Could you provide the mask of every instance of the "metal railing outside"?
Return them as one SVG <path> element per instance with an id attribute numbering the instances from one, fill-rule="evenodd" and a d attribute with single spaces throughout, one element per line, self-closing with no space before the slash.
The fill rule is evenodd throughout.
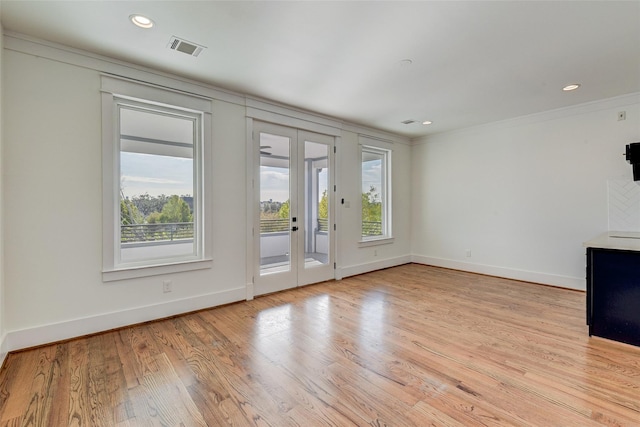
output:
<path id="1" fill-rule="evenodd" d="M 289 219 L 260 219 L 260 234 L 268 233 L 281 232 L 285 232 L 289 231 Z M 323 232 L 328 232 L 328 219 L 324 218 L 318 218 L 318 231 Z"/>
<path id="2" fill-rule="evenodd" d="M 328 219 L 326 218 L 319 218 L 317 219 L 318 223 L 318 231 L 321 232 L 328 232 Z"/>
<path id="3" fill-rule="evenodd" d="M 260 233 L 263 234 L 267 233 L 284 232 L 289 231 L 289 219 L 260 219 Z M 382 235 L 382 223 L 374 221 L 363 221 L 362 228 L 362 236 L 375 236 Z M 318 231 L 323 232 L 328 232 L 328 219 L 322 218 L 318 218 Z"/>
<path id="4" fill-rule="evenodd" d="M 165 223 L 143 224 L 121 225 L 121 243 L 131 243 L 161 241 L 170 241 L 182 239 L 193 239 L 194 235 L 194 224 L 191 222 L 187 223 Z"/>
<path id="5" fill-rule="evenodd" d="M 369 221 L 363 221 L 362 224 L 362 236 L 377 236 L 382 235 L 382 224 L 381 222 Z"/>
<path id="6" fill-rule="evenodd" d="M 121 225 L 121 243 L 130 243 L 160 241 L 169 241 L 181 239 L 192 239 L 194 236 L 194 228 L 193 223 L 157 223 L 153 224 L 143 224 Z M 260 219 L 260 234 L 268 233 L 285 232 L 289 231 L 289 219 Z M 382 235 L 382 222 L 363 221 L 362 226 L 362 236 L 373 236 Z M 323 218 L 318 218 L 318 231 L 323 232 L 328 232 L 328 220 Z"/>
<path id="7" fill-rule="evenodd" d="M 289 218 L 283 219 L 260 219 L 260 233 L 262 234 L 266 233 L 285 232 L 289 231 Z"/>

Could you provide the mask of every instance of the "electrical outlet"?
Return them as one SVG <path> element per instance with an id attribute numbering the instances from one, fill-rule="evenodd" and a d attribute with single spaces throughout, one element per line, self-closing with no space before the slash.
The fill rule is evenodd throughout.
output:
<path id="1" fill-rule="evenodd" d="M 471 250 L 469 249 L 467 249 L 466 252 L 466 257 L 470 257 L 472 256 L 471 254 Z"/>
<path id="2" fill-rule="evenodd" d="M 374 256 L 377 256 L 378 254 L 377 250 L 374 250 Z"/>
<path id="3" fill-rule="evenodd" d="M 626 111 L 620 111 L 622 112 L 618 112 L 617 116 L 617 120 L 620 121 L 626 120 Z"/>
<path id="4" fill-rule="evenodd" d="M 170 280 L 164 280 L 163 283 L 163 291 L 164 293 L 168 293 L 172 291 L 172 281 Z"/>

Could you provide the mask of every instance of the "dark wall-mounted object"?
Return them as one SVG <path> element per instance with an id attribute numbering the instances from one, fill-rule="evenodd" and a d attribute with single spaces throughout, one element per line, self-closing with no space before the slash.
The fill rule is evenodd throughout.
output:
<path id="1" fill-rule="evenodd" d="M 640 142 L 637 142 L 626 145 L 626 149 L 626 154 L 625 152 L 626 160 L 633 166 L 633 177 L 634 181 L 640 181 Z"/>

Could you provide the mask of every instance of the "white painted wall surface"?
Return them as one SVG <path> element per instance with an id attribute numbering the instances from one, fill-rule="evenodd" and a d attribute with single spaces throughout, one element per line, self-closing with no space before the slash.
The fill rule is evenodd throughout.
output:
<path id="1" fill-rule="evenodd" d="M 412 234 L 413 261 L 549 284 L 584 289 L 585 257 L 582 243 L 607 230 L 608 226 L 607 181 L 612 180 L 631 180 L 631 168 L 623 156 L 626 144 L 640 140 L 640 95 L 636 94 L 459 131 L 442 134 L 416 141 L 412 151 L 412 189 L 413 201 Z M 626 111 L 626 121 L 617 121 L 618 111 Z"/>
<path id="2" fill-rule="evenodd" d="M 3 33 L 2 26 L 0 23 L 0 364 L 2 364 L 6 356 L 6 351 L 4 343 L 5 334 L 4 313 L 5 300 L 4 289 L 4 206 L 3 202 L 4 198 L 4 181 L 3 177 L 4 173 L 3 162 L 4 164 L 3 145 L 3 136 L 2 115 L 4 99 L 2 90 L 3 74 L 3 57 L 4 53 L 3 42 Z"/>
<path id="3" fill-rule="evenodd" d="M 270 233 L 261 235 L 260 242 L 260 256 L 264 258 L 269 257 L 284 256 L 289 254 L 290 250 L 290 233 L 283 232 L 281 233 Z"/>
<path id="4" fill-rule="evenodd" d="M 361 239 L 361 198 L 362 192 L 360 172 L 360 157 L 358 132 L 343 132 L 341 147 L 338 147 L 339 163 L 339 181 L 337 203 L 340 218 L 339 251 L 341 273 L 344 277 L 391 266 L 410 262 L 411 222 L 411 186 L 410 161 L 411 145 L 395 142 L 392 146 L 392 227 L 393 243 L 362 247 L 359 243 Z M 339 203 L 343 197 L 350 207 Z"/>
<path id="5" fill-rule="evenodd" d="M 246 278 L 247 206 L 246 126 L 247 108 L 240 101 L 245 97 L 202 86 L 203 95 L 215 93 L 221 97 L 213 100 L 213 159 L 209 165 L 213 174 L 213 268 L 105 283 L 102 279 L 102 209 L 100 69 L 144 80 L 146 71 L 120 63 L 105 62 L 95 57 L 7 37 L 11 42 L 3 52 L 4 89 L 3 102 L 12 108 L 4 110 L 4 217 L 6 226 L 3 238 L 5 246 L 5 348 L 13 350 L 244 299 L 248 294 Z M 394 243 L 379 247 L 375 257 L 372 248 L 358 248 L 360 177 L 350 175 L 359 165 L 356 131 L 344 131 L 339 155 L 338 188 L 344 187 L 352 204 L 351 210 L 342 215 L 344 236 L 340 239 L 337 262 L 349 275 L 410 261 L 410 205 L 409 144 L 394 145 Z M 163 280 L 173 280 L 173 292 L 163 293 Z M 153 73 L 153 79 L 169 86 L 168 76 Z"/>
<path id="6" fill-rule="evenodd" d="M 129 323 L 242 299 L 245 295 L 244 282 L 245 239 L 244 198 L 237 195 L 245 192 L 245 110 L 243 106 L 213 101 L 213 134 L 214 158 L 211 166 L 216 178 L 213 183 L 214 249 L 214 267 L 210 269 L 108 283 L 102 283 L 102 228 L 100 76 L 97 71 L 7 50 L 4 54 L 5 85 L 4 100 L 12 108 L 4 110 L 5 132 L 5 208 L 5 221 L 12 226 L 6 228 L 4 238 L 6 253 L 6 330 L 12 332 L 25 331 L 8 344 L 13 348 L 60 339 L 58 331 L 47 337 L 48 326 L 67 323 L 70 336 Z M 173 280 L 173 293 L 163 293 L 161 282 L 166 279 Z"/>

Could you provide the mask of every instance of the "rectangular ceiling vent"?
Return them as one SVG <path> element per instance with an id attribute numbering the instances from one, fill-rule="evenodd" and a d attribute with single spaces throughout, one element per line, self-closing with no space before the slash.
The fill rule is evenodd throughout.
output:
<path id="1" fill-rule="evenodd" d="M 206 47 L 181 39 L 175 36 L 172 36 L 168 45 L 170 49 L 177 51 L 196 57 L 203 51 Z"/>
<path id="2" fill-rule="evenodd" d="M 401 123 L 406 125 L 410 124 L 415 123 L 415 120 L 413 120 L 409 119 L 409 120 L 402 121 Z"/>

